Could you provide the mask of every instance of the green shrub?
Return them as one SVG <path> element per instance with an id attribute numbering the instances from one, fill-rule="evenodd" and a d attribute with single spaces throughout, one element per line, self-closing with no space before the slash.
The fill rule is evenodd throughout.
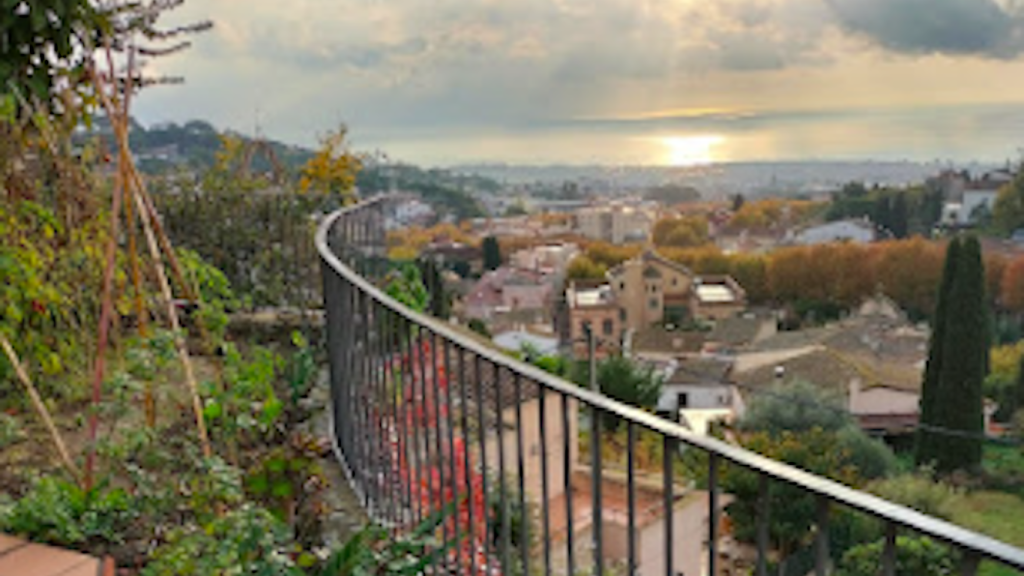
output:
<path id="1" fill-rule="evenodd" d="M 47 476 L 37 480 L 25 496 L 0 510 L 0 528 L 8 532 L 25 536 L 31 540 L 66 546 L 86 544 L 104 544 L 119 543 L 124 540 L 124 533 L 135 516 L 133 499 L 124 489 L 101 486 L 85 491 L 74 482 Z"/>

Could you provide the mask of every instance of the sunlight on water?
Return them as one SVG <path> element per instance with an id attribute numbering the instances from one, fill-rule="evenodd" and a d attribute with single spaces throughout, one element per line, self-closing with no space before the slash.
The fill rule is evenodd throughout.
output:
<path id="1" fill-rule="evenodd" d="M 696 135 L 694 136 L 675 136 L 659 138 L 659 141 L 663 148 L 662 156 L 659 163 L 666 165 L 684 167 L 713 163 L 721 159 L 718 154 L 718 150 L 725 140 L 721 135 Z"/>

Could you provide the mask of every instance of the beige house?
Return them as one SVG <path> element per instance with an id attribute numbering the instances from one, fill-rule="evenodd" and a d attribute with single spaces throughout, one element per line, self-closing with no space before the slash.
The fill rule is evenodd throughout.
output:
<path id="1" fill-rule="evenodd" d="M 746 293 L 736 281 L 728 276 L 698 277 L 686 267 L 665 258 L 650 249 L 640 255 L 619 265 L 608 272 L 608 280 L 615 299 L 622 310 L 620 319 L 626 329 L 641 330 L 655 324 L 666 323 L 681 323 L 691 318 L 715 320 L 733 316 L 746 308 Z"/>
<path id="2" fill-rule="evenodd" d="M 587 353 L 587 331 L 592 329 L 596 340 L 596 348 L 599 355 L 605 355 L 620 348 L 624 332 L 622 320 L 622 312 L 611 288 L 607 285 L 592 287 L 584 287 L 572 282 L 566 292 L 566 302 L 568 307 L 569 325 L 568 334 L 575 357 L 585 357 Z"/>

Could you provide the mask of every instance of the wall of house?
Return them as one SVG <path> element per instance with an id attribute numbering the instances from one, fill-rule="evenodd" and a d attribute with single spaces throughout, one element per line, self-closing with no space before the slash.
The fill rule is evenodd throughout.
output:
<path id="1" fill-rule="evenodd" d="M 692 278 L 656 260 L 644 261 L 641 257 L 623 263 L 620 273 L 612 278 L 610 282 L 616 300 L 626 312 L 625 326 L 635 330 L 643 329 L 661 321 L 664 316 L 664 302 L 666 297 L 677 296 L 688 296 L 691 290 Z M 661 278 L 646 278 L 643 273 L 648 267 L 653 267 L 661 274 Z M 653 299 L 655 306 L 650 306 Z"/>
<path id="2" fill-rule="evenodd" d="M 565 479 L 564 450 L 565 429 L 563 425 L 562 402 L 559 394 L 548 392 L 545 398 L 544 423 L 547 455 L 548 495 L 551 500 L 564 494 Z M 528 500 L 534 503 L 542 502 L 543 476 L 540 427 L 540 398 L 521 403 L 523 452 L 525 473 L 524 484 Z M 503 433 L 504 467 L 508 479 L 515 486 L 518 482 L 518 437 L 515 407 L 507 407 L 504 412 L 503 419 L 505 426 Z M 570 466 L 574 466 L 578 459 L 578 432 L 577 401 L 569 399 L 569 412 Z M 500 460 L 497 431 L 490 431 L 486 446 L 488 469 L 498 472 Z"/>
<path id="3" fill-rule="evenodd" d="M 586 332 L 584 328 L 584 323 L 589 322 L 598 340 L 598 349 L 608 348 L 608 342 L 619 342 L 623 328 L 620 318 L 619 310 L 612 306 L 593 307 L 573 308 L 570 312 L 570 331 L 574 350 L 582 350 L 586 355 Z M 610 334 L 605 330 L 606 326 L 611 328 Z"/>
<path id="4" fill-rule="evenodd" d="M 533 285 L 507 284 L 503 287 L 502 294 L 503 304 L 512 310 L 529 309 L 538 309 L 547 308 L 548 304 L 548 300 L 551 292 L 551 286 L 546 283 L 540 283 Z"/>
<path id="5" fill-rule="evenodd" d="M 673 567 L 675 573 L 687 576 L 701 576 L 706 569 L 706 553 L 705 544 L 708 523 L 707 512 L 707 492 L 696 492 L 688 495 L 676 504 L 673 513 Z M 640 576 L 663 576 L 665 572 L 665 519 L 662 517 L 640 528 L 638 542 L 639 565 L 637 571 Z"/>
<path id="6" fill-rule="evenodd" d="M 657 411 L 674 412 L 682 407 L 677 405 L 678 395 L 685 392 L 688 396 L 688 403 L 687 408 L 700 409 L 717 409 L 730 408 L 732 404 L 732 387 L 726 384 L 716 385 L 676 384 L 665 384 L 658 402 Z"/>
<path id="7" fill-rule="evenodd" d="M 855 380 L 849 387 L 849 410 L 853 415 L 874 414 L 908 414 L 917 412 L 919 405 L 919 393 L 883 387 L 874 387 L 863 390 L 859 382 Z"/>
<path id="8" fill-rule="evenodd" d="M 743 302 L 731 303 L 726 303 L 702 304 L 694 297 L 691 309 L 695 317 L 707 320 L 718 320 L 735 316 L 746 310 Z"/>

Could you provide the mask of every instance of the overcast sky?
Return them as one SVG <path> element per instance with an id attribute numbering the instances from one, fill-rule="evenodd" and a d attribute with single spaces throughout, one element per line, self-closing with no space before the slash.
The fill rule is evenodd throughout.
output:
<path id="1" fill-rule="evenodd" d="M 185 85 L 151 89 L 138 100 L 135 112 L 144 123 L 198 118 L 251 134 L 257 122 L 268 136 L 294 143 L 312 144 L 323 131 L 345 122 L 357 149 L 381 149 L 393 157 L 429 165 L 473 162 L 683 164 L 705 161 L 840 158 L 999 160 L 1017 157 L 1024 133 L 1024 0 L 189 0 L 172 20 L 212 19 L 216 28 L 197 38 L 191 51 L 155 62 L 154 72 L 185 75 Z"/>

